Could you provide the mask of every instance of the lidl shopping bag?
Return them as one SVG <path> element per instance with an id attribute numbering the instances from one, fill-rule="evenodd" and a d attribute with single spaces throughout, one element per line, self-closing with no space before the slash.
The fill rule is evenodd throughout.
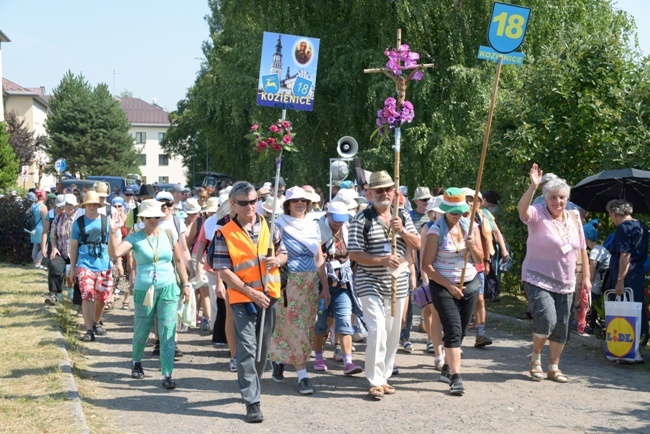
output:
<path id="1" fill-rule="evenodd" d="M 634 301 L 633 293 L 631 288 L 625 288 L 624 294 L 618 297 L 612 289 L 605 292 L 606 338 L 606 357 L 611 361 L 620 360 L 630 362 L 641 362 L 642 358 L 639 349 L 639 345 L 641 325 L 641 315 L 642 303 Z"/>

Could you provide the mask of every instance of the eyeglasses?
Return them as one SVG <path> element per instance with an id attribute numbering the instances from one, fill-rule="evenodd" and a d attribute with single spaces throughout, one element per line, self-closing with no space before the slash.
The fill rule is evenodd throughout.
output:
<path id="1" fill-rule="evenodd" d="M 387 187 L 385 188 L 378 188 L 374 189 L 374 192 L 377 194 L 382 194 L 391 192 L 394 188 L 395 187 Z"/>
<path id="2" fill-rule="evenodd" d="M 238 200 L 235 201 L 239 206 L 243 207 L 257 204 L 258 200 L 256 199 L 246 201 Z"/>
<path id="3" fill-rule="evenodd" d="M 146 220 L 155 219 L 157 220 L 161 218 L 159 217 L 143 217 Z"/>
<path id="4" fill-rule="evenodd" d="M 124 206 L 120 204 L 115 204 L 117 205 L 113 205 L 118 208 L 123 208 Z"/>
<path id="5" fill-rule="evenodd" d="M 300 198 L 298 199 L 290 199 L 289 202 L 292 203 L 308 203 L 309 201 L 308 199 Z"/>
<path id="6" fill-rule="evenodd" d="M 161 205 L 162 206 L 169 208 L 171 208 L 173 206 L 173 202 L 169 201 L 163 201 Z"/>

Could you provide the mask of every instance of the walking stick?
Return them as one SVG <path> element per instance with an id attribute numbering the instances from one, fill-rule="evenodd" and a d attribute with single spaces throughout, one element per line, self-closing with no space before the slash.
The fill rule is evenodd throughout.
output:
<path id="1" fill-rule="evenodd" d="M 266 257 L 269 258 L 273 256 L 273 241 L 275 226 L 275 212 L 277 205 L 277 194 L 279 185 L 282 157 L 282 150 L 276 160 L 276 172 L 274 185 L 273 206 L 273 211 L 271 217 L 269 243 Z M 257 345 L 257 352 L 256 361 L 259 363 L 261 359 L 262 343 L 266 312 L 266 308 L 262 309 Z M 269 275 L 267 270 L 267 274 L 262 279 L 264 291 L 263 289 L 264 294 L 268 296 L 268 279 Z M 286 110 L 282 109 L 282 120 L 284 121 L 286 117 Z"/>

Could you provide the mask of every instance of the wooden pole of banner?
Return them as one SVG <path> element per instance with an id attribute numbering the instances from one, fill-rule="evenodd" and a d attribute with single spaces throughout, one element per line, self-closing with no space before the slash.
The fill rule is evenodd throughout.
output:
<path id="1" fill-rule="evenodd" d="M 492 96 L 489 110 L 487 126 L 485 132 L 483 145 L 479 168 L 476 186 L 474 199 L 471 210 L 468 232 L 468 236 L 472 234 L 476 211 L 478 206 L 478 195 L 480 190 L 487 150 L 491 128 L 492 119 L 498 91 L 498 86 L 502 64 L 502 59 L 498 58 L 496 73 Z M 469 253 L 469 249 L 465 249 L 464 260 L 464 265 L 461 274 L 460 283 L 459 287 L 463 290 L 466 269 Z M 475 240 L 475 242 L 480 242 L 480 238 L 479 240 Z"/>
<path id="2" fill-rule="evenodd" d="M 278 200 L 277 193 L 279 188 L 279 184 L 282 158 L 282 149 L 276 161 L 276 173 L 274 182 L 273 199 L 273 208 L 271 218 L 269 242 L 267 252 L 267 258 L 273 257 L 273 242 L 275 226 L 275 212 Z M 261 314 L 259 332 L 257 344 L 257 354 L 256 361 L 260 362 L 261 358 L 262 344 L 266 311 L 264 307 Z M 265 295 L 268 296 L 268 279 L 270 275 L 268 273 L 262 279 L 263 286 Z M 286 120 L 286 110 L 282 109 L 282 121 Z"/>
<path id="3" fill-rule="evenodd" d="M 396 104 L 396 111 L 401 110 L 403 104 L 406 99 L 406 94 L 407 84 L 417 72 L 423 69 L 434 67 L 434 64 L 422 64 L 415 67 L 406 78 L 401 75 L 396 75 L 386 68 L 378 68 L 364 69 L 364 73 L 383 73 L 395 82 L 397 95 Z M 401 136 L 401 130 L 398 125 L 395 129 L 394 156 L 394 181 L 396 190 L 394 204 L 392 212 L 392 219 L 398 218 L 399 202 L 400 168 Z M 395 317 L 396 301 L 397 279 L 391 275 L 391 316 Z M 392 230 L 391 241 L 391 251 L 392 255 L 397 255 L 397 234 Z M 397 46 L 398 50 L 402 44 L 401 33 L 401 29 L 397 29 Z"/>

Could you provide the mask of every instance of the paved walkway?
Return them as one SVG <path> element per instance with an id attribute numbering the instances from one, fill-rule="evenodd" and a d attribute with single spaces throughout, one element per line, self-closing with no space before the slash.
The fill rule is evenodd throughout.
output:
<path id="1" fill-rule="evenodd" d="M 176 365 L 174 375 L 179 387 L 173 391 L 162 390 L 159 361 L 150 356 L 150 346 L 143 362 L 146 377 L 141 380 L 130 379 L 131 344 L 133 312 L 118 309 L 107 312 L 104 320 L 108 334 L 87 345 L 90 370 L 86 374 L 95 380 L 96 397 L 88 401 L 110 413 L 123 432 L 216 433 L 249 431 L 256 432 L 516 432 L 650 432 L 650 374 L 646 366 L 620 366 L 607 362 L 601 349 L 575 338 L 565 354 L 560 368 L 572 378 L 570 384 L 558 384 L 548 380 L 538 383 L 530 381 L 527 372 L 527 357 L 532 347 L 520 329 L 507 322 L 493 322 L 489 331 L 496 344 L 483 350 L 473 348 L 473 336 L 464 341 L 463 372 L 467 393 L 461 398 L 449 396 L 447 385 L 437 381 L 439 375 L 432 369 L 433 356 L 424 352 L 424 334 L 412 333 L 415 350 L 412 354 L 399 353 L 397 361 L 401 373 L 390 380 L 398 393 L 377 402 L 367 399 L 367 382 L 363 376 L 343 377 L 341 364 L 331 360 L 331 347 L 326 350 L 329 372 L 325 373 L 310 372 L 315 390 L 312 397 L 299 396 L 295 389 L 297 380 L 294 372 L 287 372 L 285 384 L 274 384 L 268 371 L 262 382 L 264 423 L 255 426 L 244 423 L 245 407 L 240 399 L 235 373 L 228 372 L 228 353 L 225 347 L 215 347 L 206 333 L 195 330 L 179 334 L 179 346 L 186 354 Z M 363 345 L 356 344 L 355 360 L 363 366 Z M 545 368 L 548 361 L 548 349 L 542 361 Z"/>

